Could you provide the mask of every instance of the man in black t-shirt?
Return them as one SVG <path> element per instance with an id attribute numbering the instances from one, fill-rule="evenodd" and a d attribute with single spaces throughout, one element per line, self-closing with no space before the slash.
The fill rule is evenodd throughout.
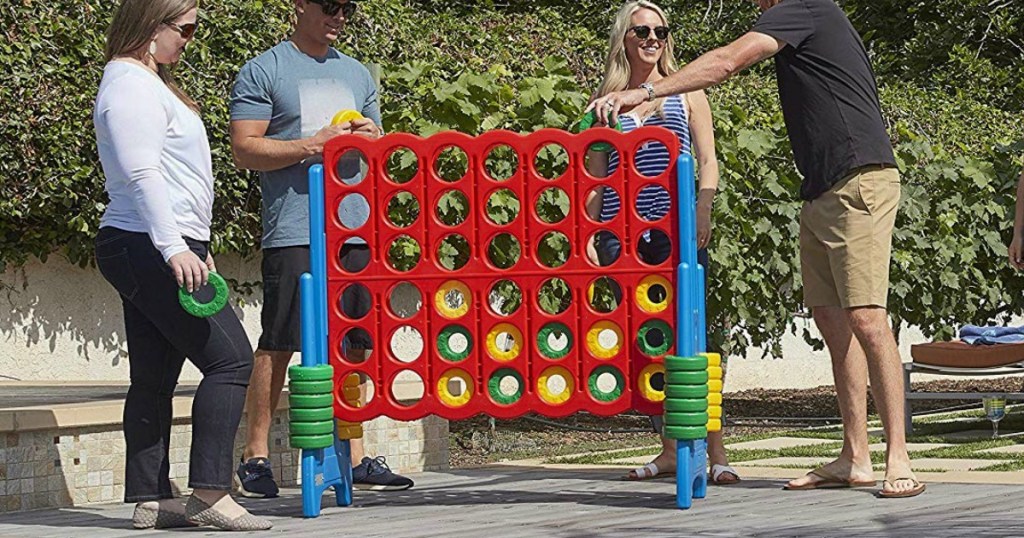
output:
<path id="1" fill-rule="evenodd" d="M 868 447 L 866 394 L 868 377 L 884 426 L 887 443 L 886 473 L 880 497 L 910 497 L 924 491 L 911 469 L 903 427 L 904 406 L 900 356 L 889 323 L 886 308 L 892 233 L 900 195 L 900 181 L 891 145 L 882 117 L 875 79 L 863 42 L 844 13 L 832 0 L 756 0 L 763 13 L 751 31 L 727 46 L 708 52 L 669 77 L 597 99 L 591 105 L 599 117 L 616 121 L 619 110 L 664 96 L 702 90 L 718 84 L 758 62 L 774 56 L 781 102 L 796 164 L 804 179 L 799 193 L 804 202 L 800 219 L 801 263 L 805 304 L 810 308 L 832 356 L 836 387 L 844 425 L 844 445 L 838 459 L 787 484 L 786 489 L 869 486 L 875 484 Z"/>

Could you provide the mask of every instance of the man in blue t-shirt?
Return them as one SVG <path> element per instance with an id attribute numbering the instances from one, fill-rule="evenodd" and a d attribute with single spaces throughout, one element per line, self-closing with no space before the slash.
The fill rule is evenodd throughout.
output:
<path id="1" fill-rule="evenodd" d="M 912 471 L 903 427 L 904 401 L 901 361 L 886 311 L 892 236 L 900 195 L 900 176 L 882 116 L 874 74 L 864 44 L 844 12 L 831 0 L 755 0 L 762 12 L 752 30 L 728 45 L 704 54 L 677 72 L 658 81 L 602 97 L 591 104 L 598 118 L 614 122 L 620 110 L 663 96 L 694 92 L 715 86 L 756 63 L 774 57 L 783 112 L 797 167 L 804 178 L 799 193 L 804 202 L 800 218 L 800 248 L 804 298 L 832 356 L 836 389 L 844 426 L 844 445 L 838 459 L 786 484 L 790 490 L 870 486 L 875 484 L 868 445 L 866 392 L 868 378 L 884 428 L 887 445 L 885 481 L 878 495 L 885 498 L 916 496 L 925 490 Z"/>
<path id="2" fill-rule="evenodd" d="M 279 491 L 270 468 L 268 439 L 272 412 L 276 408 L 284 384 L 289 360 L 301 347 L 298 282 L 301 274 L 309 270 L 308 168 L 320 162 L 324 144 L 336 136 L 353 133 L 373 138 L 381 136 L 377 86 L 366 67 L 331 46 L 356 11 L 355 0 L 295 0 L 296 23 L 292 36 L 244 65 L 237 78 L 230 103 L 232 150 L 237 167 L 259 172 L 262 196 L 263 248 L 262 272 L 264 299 L 261 318 L 262 329 L 248 391 L 247 410 L 248 441 L 237 472 L 240 493 L 249 497 L 275 497 Z M 361 438 L 351 441 L 354 486 L 378 489 L 408 489 L 414 482 L 391 472 L 382 458 L 365 457 Z M 342 265 L 366 264 L 369 249 L 362 238 L 353 238 L 341 249 Z M 340 210 L 342 222 L 364 223 L 370 211 L 364 200 L 362 205 L 347 205 Z M 364 356 L 372 349 L 372 343 L 365 337 L 345 339 L 346 354 Z M 343 176 L 358 181 L 364 169 L 358 159 L 342 158 Z M 341 110 L 358 110 L 364 118 L 331 126 L 332 118 Z M 363 297 L 347 297 L 343 308 L 358 310 L 370 307 Z"/>

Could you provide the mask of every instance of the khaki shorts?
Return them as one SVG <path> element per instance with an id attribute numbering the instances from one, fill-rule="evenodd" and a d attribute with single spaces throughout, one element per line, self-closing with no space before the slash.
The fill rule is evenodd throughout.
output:
<path id="1" fill-rule="evenodd" d="M 845 308 L 868 306 L 886 307 L 888 294 L 892 235 L 900 197 L 900 176 L 897 169 L 874 166 L 859 169 L 841 180 L 828 191 L 815 200 L 804 202 L 800 219 L 800 238 L 801 264 L 806 307 L 837 306 Z"/>

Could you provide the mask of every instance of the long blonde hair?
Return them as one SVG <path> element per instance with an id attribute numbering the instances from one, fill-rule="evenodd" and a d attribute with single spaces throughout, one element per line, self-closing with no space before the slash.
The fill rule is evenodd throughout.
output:
<path id="1" fill-rule="evenodd" d="M 160 25 L 164 23 L 171 22 L 197 6 L 197 0 L 122 0 L 107 31 L 104 56 L 107 63 L 116 57 L 145 49 Z M 158 64 L 157 74 L 170 90 L 190 108 L 198 112 L 198 104 L 185 93 L 175 82 L 173 74 L 174 65 Z"/>
<path id="2" fill-rule="evenodd" d="M 627 88 L 631 74 L 631 69 L 627 58 L 624 41 L 627 33 L 632 26 L 632 16 L 641 9 L 649 9 L 659 15 L 664 25 L 669 26 L 668 17 L 659 6 L 648 0 L 634 0 L 626 3 L 617 13 L 610 34 L 608 55 L 606 60 L 604 78 L 598 89 L 596 97 L 601 97 Z M 661 76 L 668 76 L 678 70 L 674 55 L 674 43 L 671 33 L 666 41 L 664 52 L 656 65 Z M 656 109 L 660 111 L 663 105 L 664 97 L 656 100 Z"/>

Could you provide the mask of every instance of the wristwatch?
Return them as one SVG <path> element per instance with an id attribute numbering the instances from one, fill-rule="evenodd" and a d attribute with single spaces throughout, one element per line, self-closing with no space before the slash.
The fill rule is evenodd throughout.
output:
<path id="1" fill-rule="evenodd" d="M 652 83 L 648 82 L 645 82 L 641 84 L 640 83 L 639 88 L 646 90 L 648 94 L 646 101 L 650 102 L 651 101 L 655 100 L 656 96 L 654 88 Z"/>

